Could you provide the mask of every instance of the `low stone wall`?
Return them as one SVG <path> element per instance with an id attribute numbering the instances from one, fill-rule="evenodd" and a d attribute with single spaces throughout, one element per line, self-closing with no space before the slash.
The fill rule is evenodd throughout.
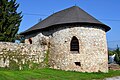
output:
<path id="1" fill-rule="evenodd" d="M 45 66 L 44 61 L 46 57 L 47 51 L 48 50 L 46 50 L 42 47 L 38 45 L 34 44 L 29 44 L 19 43 L 21 44 L 6 42 L 0 42 L 0 67 L 5 67 L 14 69 L 13 68 L 23 69 L 27 67 L 30 68 L 40 67 L 44 67 Z"/>

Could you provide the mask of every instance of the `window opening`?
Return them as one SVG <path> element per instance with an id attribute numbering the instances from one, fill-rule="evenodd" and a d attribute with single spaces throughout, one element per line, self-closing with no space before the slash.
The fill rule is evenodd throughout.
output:
<path id="1" fill-rule="evenodd" d="M 75 51 L 79 52 L 79 43 L 78 39 L 74 36 L 73 37 L 70 44 L 70 49 L 71 51 Z"/>
<path id="2" fill-rule="evenodd" d="M 74 62 L 76 66 L 81 66 L 81 63 L 79 62 Z"/>
<path id="3" fill-rule="evenodd" d="M 29 43 L 32 44 L 32 40 L 33 39 L 29 38 Z"/>

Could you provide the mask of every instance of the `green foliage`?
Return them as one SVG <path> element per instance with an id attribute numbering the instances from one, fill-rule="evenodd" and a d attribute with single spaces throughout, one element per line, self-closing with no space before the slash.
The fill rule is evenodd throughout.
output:
<path id="1" fill-rule="evenodd" d="M 118 55 L 117 53 L 114 60 L 117 62 L 115 63 L 118 63 L 118 65 L 120 60 Z"/>
<path id="2" fill-rule="evenodd" d="M 45 67 L 45 69 L 29 70 L 17 71 L 5 70 L 1 70 L 0 73 L 0 80 L 103 80 L 105 78 L 116 76 L 120 76 L 120 71 L 109 71 L 109 73 L 86 73 L 78 72 L 68 71 L 56 70 L 47 68 L 47 70 Z"/>
<path id="3" fill-rule="evenodd" d="M 13 70 L 19 70 L 19 65 L 16 61 L 12 60 L 10 60 L 9 67 L 7 67 L 8 69 Z"/>
<path id="4" fill-rule="evenodd" d="M 19 29 L 20 23 L 22 19 L 21 12 L 19 13 L 17 13 L 17 9 L 19 6 L 20 5 L 16 3 L 16 0 L 0 0 L 0 41 L 13 42 L 15 41 L 15 36 Z"/>
<path id="5" fill-rule="evenodd" d="M 110 56 L 116 54 L 116 53 L 117 52 L 113 51 L 108 50 L 108 55 Z"/>
<path id="6" fill-rule="evenodd" d="M 116 55 L 114 60 L 116 61 L 116 63 L 120 65 L 120 51 L 118 45 L 116 51 L 115 49 Z"/>
<path id="7" fill-rule="evenodd" d="M 20 43 L 24 43 L 25 39 L 23 35 L 16 34 L 18 35 L 16 35 L 16 40 L 20 41 Z"/>
<path id="8" fill-rule="evenodd" d="M 29 62 L 26 63 L 21 65 L 22 66 L 22 70 L 29 70 Z"/>
<path id="9" fill-rule="evenodd" d="M 111 63 L 111 59 L 109 59 L 109 56 L 111 56 L 117 53 L 114 51 L 112 51 L 108 50 L 108 58 L 109 62 L 107 63 Z"/>
<path id="10" fill-rule="evenodd" d="M 49 50 L 47 50 L 45 54 L 46 54 L 45 57 L 44 61 L 43 61 L 46 67 L 49 67 L 48 60 Z"/>
<path id="11" fill-rule="evenodd" d="M 33 69 L 31 70 L 35 69 L 39 69 L 40 68 L 40 64 L 32 62 L 31 65 L 30 69 Z"/>

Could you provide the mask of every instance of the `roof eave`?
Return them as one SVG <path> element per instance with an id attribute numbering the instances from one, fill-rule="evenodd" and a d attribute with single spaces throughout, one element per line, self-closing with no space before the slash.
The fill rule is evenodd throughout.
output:
<path id="1" fill-rule="evenodd" d="M 20 35 L 24 35 L 34 32 L 45 29 L 52 26 L 62 25 L 67 24 L 75 24 L 77 23 L 83 25 L 87 24 L 85 25 L 90 24 L 95 25 L 99 25 L 106 30 L 105 31 L 105 32 L 109 31 L 111 28 L 108 26 L 104 24 L 95 23 L 85 22 L 75 22 L 71 23 L 64 23 L 56 24 L 43 28 L 33 30 L 29 31 L 21 32 Z"/>

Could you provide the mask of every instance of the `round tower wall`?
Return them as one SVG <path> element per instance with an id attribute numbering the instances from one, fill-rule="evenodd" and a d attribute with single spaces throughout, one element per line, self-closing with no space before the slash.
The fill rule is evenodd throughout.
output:
<path id="1" fill-rule="evenodd" d="M 106 34 L 104 30 L 105 29 L 100 28 L 93 26 L 95 27 L 90 26 L 86 27 L 69 27 L 69 29 L 67 25 L 67 28 L 64 29 L 58 28 L 57 31 L 54 32 L 50 38 L 50 42 L 49 57 L 49 63 L 50 67 L 55 69 L 70 70 L 74 71 L 89 72 L 99 72 L 99 71 L 103 72 L 107 72 L 108 70 L 108 56 L 107 49 Z M 74 36 L 78 39 L 79 45 L 79 52 L 75 51 L 71 51 L 71 41 L 73 37 Z"/>

